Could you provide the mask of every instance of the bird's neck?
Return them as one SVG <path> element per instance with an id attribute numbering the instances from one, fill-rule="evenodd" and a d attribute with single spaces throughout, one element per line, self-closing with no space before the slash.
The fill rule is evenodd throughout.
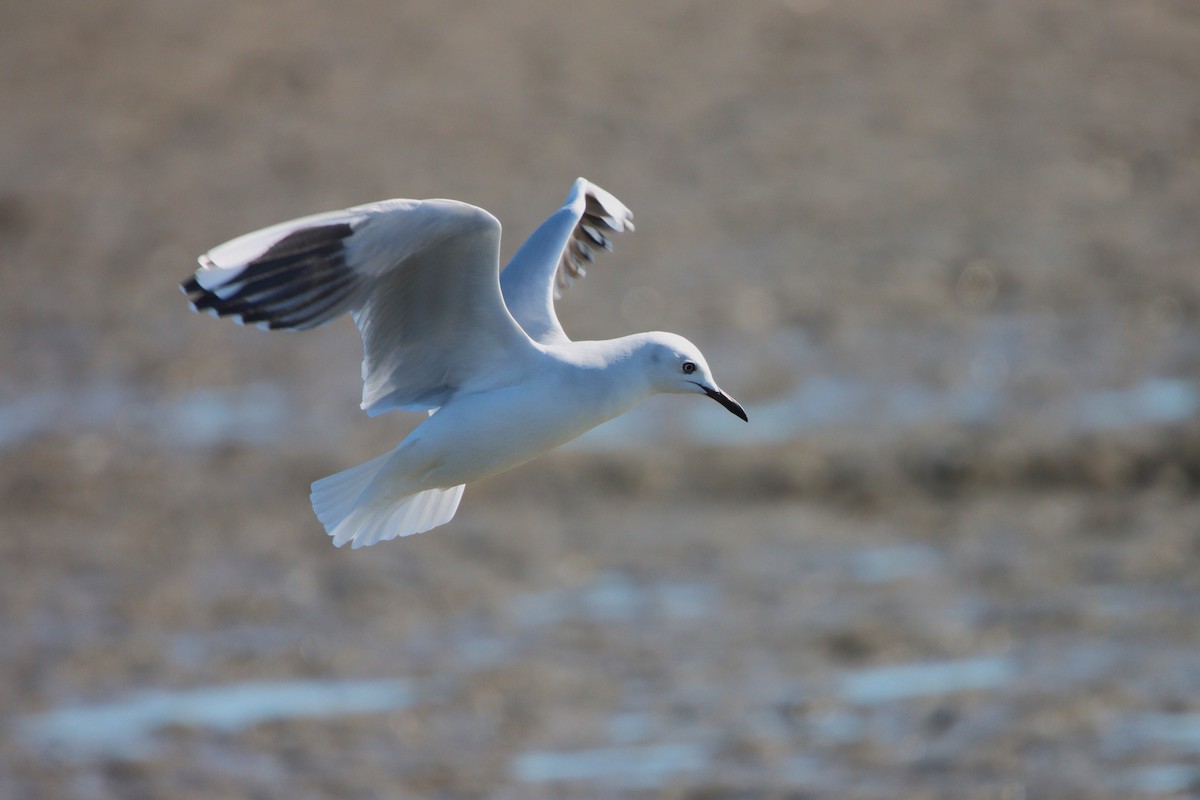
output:
<path id="1" fill-rule="evenodd" d="M 579 401 L 593 407 L 600 422 L 616 417 L 631 409 L 655 393 L 644 367 L 640 334 L 611 340 L 568 342 L 560 346 L 559 353 L 567 372 L 567 379 L 578 391 Z"/>

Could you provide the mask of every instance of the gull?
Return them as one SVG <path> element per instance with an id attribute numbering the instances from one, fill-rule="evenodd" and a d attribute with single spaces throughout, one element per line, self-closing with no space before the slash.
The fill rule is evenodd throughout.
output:
<path id="1" fill-rule="evenodd" d="M 393 451 L 312 483 L 310 499 L 315 513 L 336 546 L 359 547 L 428 531 L 453 519 L 466 484 L 508 470 L 574 438 L 659 393 L 703 394 L 746 421 L 743 406 L 719 388 L 699 348 L 681 336 L 662 332 L 641 333 L 604 341 L 572 341 L 555 313 L 555 300 L 592 263 L 597 249 L 611 250 L 610 234 L 633 230 L 632 212 L 609 192 L 579 177 L 563 204 L 524 242 L 503 270 L 499 270 L 500 222 L 483 209 L 459 201 L 393 199 L 300 218 L 240 236 L 199 256 L 200 269 L 180 285 L 194 309 L 272 330 L 314 329 L 349 311 L 364 342 L 362 409 L 372 416 L 395 409 L 429 413 Z"/>

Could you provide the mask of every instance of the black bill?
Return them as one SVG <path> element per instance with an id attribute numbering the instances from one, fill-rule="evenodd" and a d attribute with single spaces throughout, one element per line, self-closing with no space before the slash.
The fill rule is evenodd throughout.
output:
<path id="1" fill-rule="evenodd" d="M 748 417 L 741 404 L 721 390 L 705 386 L 701 386 L 708 396 L 723 406 L 733 414 L 748 422 Z"/>

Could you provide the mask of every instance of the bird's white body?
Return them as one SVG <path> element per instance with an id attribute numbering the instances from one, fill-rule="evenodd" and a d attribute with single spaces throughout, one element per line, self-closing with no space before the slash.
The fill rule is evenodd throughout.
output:
<path id="1" fill-rule="evenodd" d="M 313 484 L 313 509 L 338 546 L 349 541 L 356 547 L 428 530 L 452 519 L 465 484 L 515 467 L 627 411 L 656 392 L 705 393 L 745 419 L 741 406 L 718 389 L 699 350 L 681 336 L 656 332 L 603 341 L 573 342 L 564 334 L 553 309 L 554 296 L 592 259 L 589 245 L 609 247 L 604 232 L 632 229 L 628 209 L 607 193 L 580 178 L 564 206 L 529 238 L 497 281 L 498 222 L 483 210 L 453 201 L 389 201 L 301 219 L 240 237 L 201 257 L 202 268 L 184 287 L 197 307 L 286 330 L 314 327 L 345 311 L 352 312 L 365 340 L 363 408 L 373 415 L 395 408 L 429 411 L 431 415 L 389 453 Z"/>
<path id="2" fill-rule="evenodd" d="M 610 346 L 624 341 L 571 343 L 546 348 L 543 368 L 520 383 L 483 392 L 458 396 L 415 429 L 396 452 L 412 450 L 394 461 L 403 461 L 405 475 L 414 475 L 420 464 L 430 464 L 428 483 L 413 488 L 444 487 L 488 477 L 518 465 L 628 411 L 653 393 L 650 385 L 635 373 L 624 349 Z"/>

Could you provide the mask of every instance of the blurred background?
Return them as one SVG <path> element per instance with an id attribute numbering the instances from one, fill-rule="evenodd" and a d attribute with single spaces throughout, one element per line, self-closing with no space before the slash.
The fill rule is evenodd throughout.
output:
<path id="1" fill-rule="evenodd" d="M 795 1 L 266 3 L 64 0 L 0 5 L 0 596 L 0 795 L 17 798 L 372 797 L 1130 797 L 1200 793 L 1200 280 L 1200 6 L 1189 0 Z M 306 334 L 269 334 L 190 313 L 177 287 L 203 251 L 241 233 L 300 215 L 390 197 L 451 197 L 486 207 L 505 223 L 504 257 L 557 206 L 580 174 L 628 203 L 638 224 L 558 306 L 575 339 L 663 328 L 699 343 L 723 386 L 747 405 L 749 426 L 699 398 L 664 397 L 518 470 L 469 487 L 454 523 L 429 534 L 356 552 L 333 549 L 308 507 L 309 482 L 390 449 L 416 421 L 401 414 L 368 419 L 358 411 L 360 342 L 349 319 Z"/>

